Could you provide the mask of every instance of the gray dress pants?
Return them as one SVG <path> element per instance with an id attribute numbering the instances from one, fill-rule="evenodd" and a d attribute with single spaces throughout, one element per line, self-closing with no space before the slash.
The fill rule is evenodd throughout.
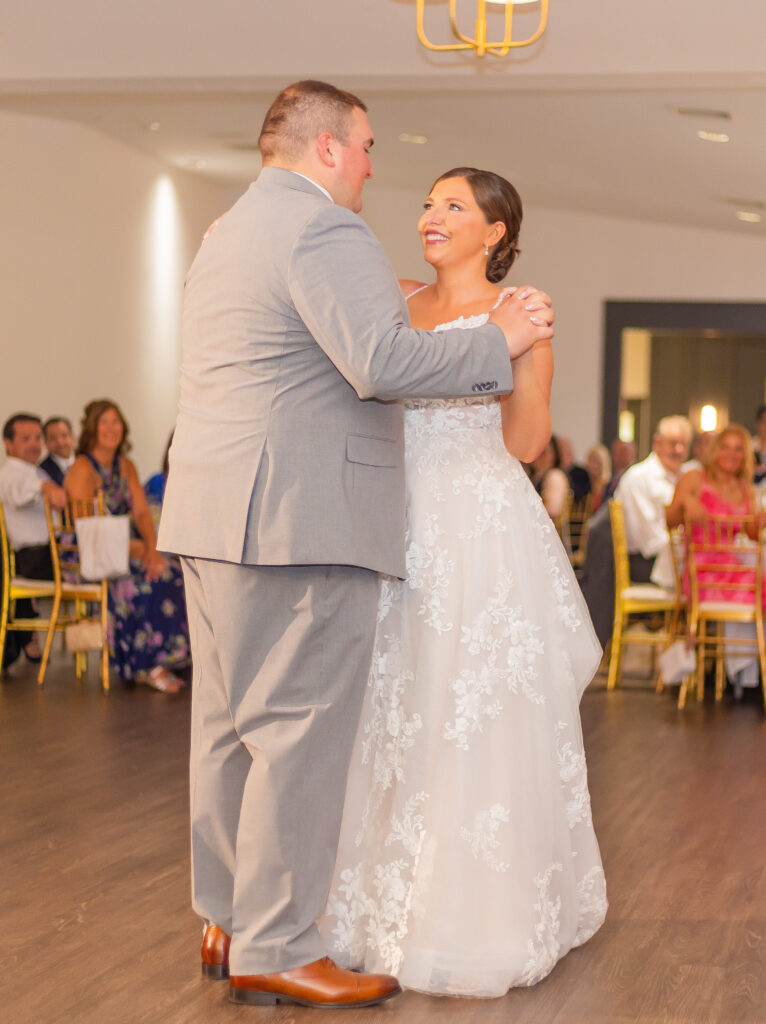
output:
<path id="1" fill-rule="evenodd" d="M 375 631 L 379 577 L 368 569 L 340 566 L 250 566 L 186 557 L 182 558 L 194 665 L 190 776 L 193 906 L 200 916 L 231 934 L 230 967 L 233 976 L 288 970 L 326 955 L 315 924 L 325 907 L 334 867 L 349 763 L 369 671 Z"/>

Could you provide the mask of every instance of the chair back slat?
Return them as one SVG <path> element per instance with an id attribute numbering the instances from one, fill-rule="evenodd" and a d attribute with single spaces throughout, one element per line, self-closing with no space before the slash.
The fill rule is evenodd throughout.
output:
<path id="1" fill-rule="evenodd" d="M 622 503 L 616 499 L 611 499 L 609 503 L 609 510 L 614 558 L 615 580 L 616 593 L 626 589 L 630 584 L 629 559 Z"/>
<path id="2" fill-rule="evenodd" d="M 91 499 L 69 499 L 63 511 L 52 510 L 46 498 L 45 507 L 55 573 L 57 582 L 61 582 L 61 567 L 64 566 L 67 573 L 74 573 L 81 577 L 81 571 L 75 524 L 78 518 L 93 516 L 104 515 L 103 491 L 99 490 Z"/>
<path id="3" fill-rule="evenodd" d="M 715 601 L 718 594 L 725 601 L 727 595 L 736 596 L 737 605 L 752 605 L 754 617 L 763 611 L 763 531 L 754 515 L 733 515 L 710 516 L 702 523 L 693 523 L 687 519 L 686 528 L 690 589 L 693 606 L 705 601 Z"/>

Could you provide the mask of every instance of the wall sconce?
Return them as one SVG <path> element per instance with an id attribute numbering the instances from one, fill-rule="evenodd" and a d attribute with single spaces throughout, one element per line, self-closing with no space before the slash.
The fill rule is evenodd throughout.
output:
<path id="1" fill-rule="evenodd" d="M 444 44 L 434 44 L 426 37 L 424 26 L 424 14 L 425 0 L 417 0 L 417 34 L 422 45 L 431 51 L 457 51 L 474 50 L 476 57 L 484 57 L 487 52 L 495 56 L 505 56 L 512 48 L 528 46 L 535 42 L 542 36 L 547 24 L 548 4 L 549 0 L 540 0 L 540 19 L 536 31 L 526 39 L 520 40 L 512 38 L 513 15 L 515 6 L 537 2 L 539 0 L 477 0 L 475 37 L 466 36 L 460 31 L 457 21 L 457 10 L 458 0 L 449 0 L 449 20 L 453 35 L 460 41 L 456 43 Z M 505 32 L 502 40 L 488 42 L 486 7 L 487 3 L 505 6 Z"/>
<path id="2" fill-rule="evenodd" d="M 707 405 L 702 406 L 700 413 L 700 430 L 703 432 L 715 431 L 717 427 L 718 415 L 716 407 L 707 403 Z"/>
<path id="3" fill-rule="evenodd" d="M 620 441 L 625 442 L 634 442 L 635 438 L 635 417 L 632 411 L 628 410 L 624 410 L 619 413 L 618 424 L 618 436 Z"/>

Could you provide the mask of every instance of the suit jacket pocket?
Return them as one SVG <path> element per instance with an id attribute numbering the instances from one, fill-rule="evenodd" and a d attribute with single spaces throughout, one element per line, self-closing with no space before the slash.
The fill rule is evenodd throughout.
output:
<path id="1" fill-rule="evenodd" d="M 399 442 L 390 439 L 360 435 L 348 434 L 347 439 L 346 459 L 351 462 L 380 467 L 395 467 L 399 465 L 400 461 Z"/>

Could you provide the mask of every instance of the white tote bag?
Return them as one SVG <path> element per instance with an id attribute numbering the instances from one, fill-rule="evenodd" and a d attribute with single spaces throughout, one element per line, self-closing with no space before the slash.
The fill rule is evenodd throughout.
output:
<path id="1" fill-rule="evenodd" d="M 80 560 L 81 574 L 84 579 L 92 580 L 112 579 L 129 574 L 129 515 L 104 515 L 77 518 L 75 524 Z"/>
<path id="2" fill-rule="evenodd" d="M 664 683 L 670 685 L 679 683 L 686 677 L 694 672 L 696 668 L 696 662 L 695 649 L 687 647 L 685 641 L 681 640 L 675 642 L 663 652 L 659 659 L 660 667 Z"/>

